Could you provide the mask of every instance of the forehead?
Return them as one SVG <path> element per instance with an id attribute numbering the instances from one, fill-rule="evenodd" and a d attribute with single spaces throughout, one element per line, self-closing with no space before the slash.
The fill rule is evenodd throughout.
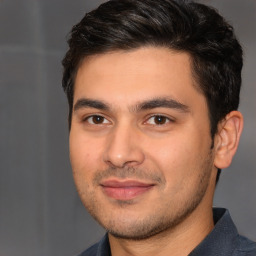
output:
<path id="1" fill-rule="evenodd" d="M 83 60 L 78 70 L 75 83 L 74 94 L 74 102 L 81 97 L 97 98 L 114 103 L 122 104 L 125 102 L 140 101 L 144 99 L 155 97 L 172 97 L 178 101 L 187 104 L 190 99 L 194 97 L 201 97 L 203 96 L 196 88 L 191 69 L 191 62 L 190 55 L 184 52 L 173 51 L 167 48 L 151 47 L 145 47 L 130 51 L 117 51 L 109 53 L 92 56 Z"/>

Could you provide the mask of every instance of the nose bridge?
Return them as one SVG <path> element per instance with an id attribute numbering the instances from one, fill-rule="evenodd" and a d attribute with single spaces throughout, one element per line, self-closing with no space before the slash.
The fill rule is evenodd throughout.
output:
<path id="1" fill-rule="evenodd" d="M 142 147 L 140 146 L 139 135 L 139 131 L 137 127 L 132 125 L 127 122 L 120 122 L 114 127 L 109 136 L 107 140 L 107 143 L 104 154 L 104 160 L 113 166 L 119 167 L 120 168 L 126 166 L 126 165 L 133 166 L 137 165 L 143 162 L 144 158 Z"/>

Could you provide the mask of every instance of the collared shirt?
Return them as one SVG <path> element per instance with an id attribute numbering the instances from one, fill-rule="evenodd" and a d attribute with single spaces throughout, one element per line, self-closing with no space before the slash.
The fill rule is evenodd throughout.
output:
<path id="1" fill-rule="evenodd" d="M 256 243 L 238 234 L 238 232 L 232 220 L 228 210 L 221 208 L 214 208 L 213 211 L 214 221 L 215 225 L 213 231 L 187 256 L 256 256 Z M 111 256 L 110 246 L 109 244 L 108 235 L 106 234 L 101 240 L 100 242 L 94 245 L 79 255 L 77 256 Z"/>

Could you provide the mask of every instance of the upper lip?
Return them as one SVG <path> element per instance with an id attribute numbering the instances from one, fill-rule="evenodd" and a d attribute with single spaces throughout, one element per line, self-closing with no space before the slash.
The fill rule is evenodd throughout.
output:
<path id="1" fill-rule="evenodd" d="M 116 180 L 112 179 L 110 180 L 106 180 L 100 183 L 101 186 L 106 187 L 118 188 L 135 187 L 147 187 L 155 185 L 156 184 L 151 183 L 147 183 L 135 180 Z"/>

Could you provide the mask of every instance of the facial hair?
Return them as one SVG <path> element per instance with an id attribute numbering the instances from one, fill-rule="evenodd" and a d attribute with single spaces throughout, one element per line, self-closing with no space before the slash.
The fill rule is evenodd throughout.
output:
<path id="1" fill-rule="evenodd" d="M 187 198 L 181 198 L 179 207 L 171 200 L 163 203 L 166 205 L 161 205 L 157 208 L 153 209 L 150 214 L 139 219 L 133 219 L 131 224 L 128 217 L 126 217 L 117 221 L 115 218 L 106 218 L 100 203 L 94 193 L 94 189 L 88 189 L 86 195 L 81 195 L 79 192 L 81 198 L 86 198 L 86 200 L 82 200 L 89 213 L 111 234 L 115 237 L 130 240 L 142 240 L 156 235 L 167 230 L 171 230 L 179 224 L 191 214 L 198 206 L 204 197 L 208 188 L 213 162 L 211 151 L 209 156 L 201 162 L 200 171 L 196 170 L 198 173 L 197 181 L 193 188 L 193 190 Z M 145 171 L 144 169 L 128 167 L 126 168 L 116 168 L 112 167 L 105 170 L 97 171 L 94 176 L 93 181 L 93 187 L 99 186 L 102 180 L 107 179 L 112 177 L 120 179 L 138 179 L 155 183 L 159 188 L 163 188 L 166 182 L 165 177 L 158 171 Z M 122 201 L 116 200 L 115 203 L 120 208 L 125 209 L 134 203 L 134 200 Z"/>

